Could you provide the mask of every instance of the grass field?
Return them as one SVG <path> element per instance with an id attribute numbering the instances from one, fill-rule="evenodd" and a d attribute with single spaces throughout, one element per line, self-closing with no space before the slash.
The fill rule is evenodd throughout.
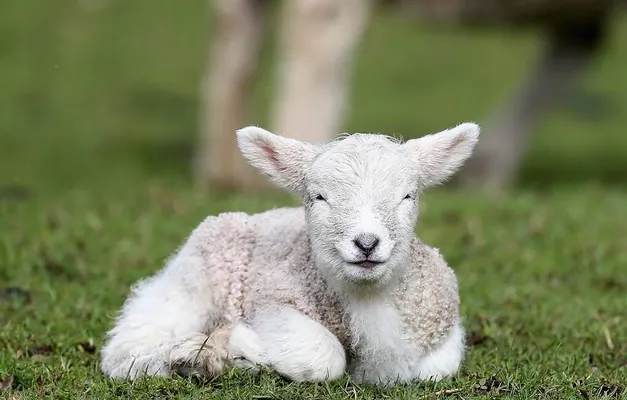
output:
<path id="1" fill-rule="evenodd" d="M 606 51 L 582 81 L 582 91 L 541 123 L 527 158 L 518 189 L 507 198 L 493 199 L 440 188 L 426 194 L 417 231 L 424 241 L 439 248 L 459 275 L 463 311 L 471 346 L 460 374 L 452 380 L 383 390 L 356 386 L 348 380 L 318 385 L 288 383 L 268 372 L 257 378 L 232 372 L 214 382 L 199 383 L 182 379 L 113 383 L 99 372 L 98 355 L 104 335 L 133 282 L 158 270 L 168 256 L 205 215 L 231 210 L 258 211 L 295 202 L 287 196 L 243 196 L 236 193 L 199 193 L 192 188 L 189 167 L 198 114 L 198 83 L 203 67 L 208 26 L 204 0 L 174 3 L 166 0 L 102 1 L 67 1 L 7 0 L 0 11 L 0 353 L 0 398 L 106 398 L 345 399 L 368 398 L 551 398 L 627 398 L 627 186 L 627 78 L 627 20 L 619 17 Z M 430 32 L 395 14 L 381 11 L 376 17 L 359 54 L 346 131 L 388 131 L 412 138 L 466 120 L 479 120 L 513 88 L 537 53 L 538 40 L 532 32 Z M 269 40 L 260 83 L 254 93 L 253 123 L 264 124 L 271 89 L 273 41 Z"/>

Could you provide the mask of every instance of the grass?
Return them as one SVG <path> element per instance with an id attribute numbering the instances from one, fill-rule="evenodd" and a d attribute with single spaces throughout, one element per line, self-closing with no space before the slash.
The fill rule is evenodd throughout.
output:
<path id="1" fill-rule="evenodd" d="M 625 202 L 627 80 L 622 77 L 627 51 L 627 23 L 620 15 L 606 51 L 582 81 L 582 92 L 542 121 L 527 158 L 518 189 L 507 198 L 493 199 L 441 189 L 426 193 L 417 232 L 427 242 L 439 248 L 459 275 L 463 312 L 472 345 L 459 375 L 453 380 L 383 390 L 356 386 L 348 380 L 318 385 L 288 383 L 268 372 L 257 378 L 232 372 L 212 383 L 199 383 L 183 379 L 114 383 L 99 373 L 98 354 L 104 335 L 133 282 L 158 270 L 164 261 L 204 216 L 229 210 L 258 211 L 295 202 L 287 196 L 243 196 L 236 193 L 198 193 L 190 183 L 190 156 L 197 123 L 198 83 L 203 67 L 207 23 L 204 0 L 190 0 L 175 7 L 167 0 L 148 0 L 99 2 L 8 0 L 0 14 L 0 170 L 0 395 L 9 398 L 288 398 L 486 398 L 500 395 L 512 398 L 625 398 L 627 394 L 627 302 Z M 394 132 L 412 137 L 463 121 L 480 119 L 513 88 L 533 58 L 539 42 L 533 32 L 429 32 L 406 19 L 383 11 L 378 13 L 360 51 L 346 130 Z M 251 122 L 264 123 L 271 89 L 273 41 L 268 41 L 259 85 L 252 94 L 254 104 Z"/>
<path id="2" fill-rule="evenodd" d="M 360 388 L 351 384 L 309 385 L 285 383 L 267 372 L 258 383 L 248 376 L 229 375 L 208 387 L 199 387 L 182 379 L 173 381 L 155 380 L 133 384 L 110 383 L 98 370 L 97 349 L 101 346 L 103 333 L 111 326 L 111 315 L 117 310 L 134 281 L 158 269 L 169 252 L 173 250 L 205 214 L 237 209 L 253 212 L 278 204 L 293 204 L 288 198 L 250 200 L 239 196 L 208 198 L 182 188 L 156 187 L 103 199 L 84 192 L 67 195 L 63 201 L 42 205 L 35 200 L 3 206 L 2 263 L 7 266 L 0 276 L 2 282 L 30 291 L 31 303 L 19 295 L 3 292 L 0 370 L 15 377 L 13 388 L 21 396 L 53 395 L 57 398 L 128 396 L 147 399 L 162 396 L 190 396 L 194 398 L 251 398 L 254 394 L 282 398 L 319 398 L 328 391 L 333 398 L 380 398 L 411 398 L 444 389 L 460 389 L 459 395 L 469 398 L 483 391 L 493 394 L 506 391 L 517 398 L 567 398 L 586 390 L 590 395 L 603 389 L 625 388 L 625 360 L 627 337 L 624 314 L 627 279 L 623 271 L 627 258 L 625 236 L 624 192 L 591 188 L 538 195 L 529 193 L 496 202 L 438 191 L 426 195 L 418 231 L 423 239 L 440 248 L 460 276 L 462 308 L 473 345 L 458 379 L 434 385 L 419 385 L 385 391 Z M 483 379 L 499 382 L 491 391 L 475 387 Z M 90 338 L 97 352 L 90 352 Z"/>

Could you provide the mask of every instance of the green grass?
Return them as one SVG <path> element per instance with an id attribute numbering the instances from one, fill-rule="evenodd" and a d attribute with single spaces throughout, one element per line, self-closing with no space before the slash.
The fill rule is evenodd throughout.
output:
<path id="1" fill-rule="evenodd" d="M 287 198 L 244 199 L 238 196 L 204 197 L 183 188 L 154 187 L 103 198 L 86 192 L 67 195 L 62 201 L 44 205 L 38 201 L 3 205 L 2 265 L 1 281 L 31 291 L 33 303 L 27 304 L 19 298 L 1 298 L 3 328 L 0 332 L 0 370 L 15 376 L 14 390 L 23 395 L 51 394 L 65 398 L 129 395 L 147 399 L 167 395 L 249 399 L 253 394 L 289 398 L 315 398 L 329 391 L 336 398 L 354 398 L 354 391 L 370 399 L 376 395 L 407 398 L 443 389 L 458 388 L 466 399 L 477 393 L 476 383 L 494 376 L 517 398 L 566 397 L 584 390 L 591 394 L 605 386 L 626 387 L 625 361 L 627 338 L 625 316 L 627 277 L 623 271 L 627 260 L 625 232 L 624 193 L 593 188 L 538 195 L 527 193 L 508 200 L 491 202 L 436 190 L 425 196 L 418 231 L 423 239 L 441 249 L 460 277 L 463 317 L 476 345 L 472 347 L 457 380 L 433 385 L 398 388 L 391 391 L 363 389 L 345 382 L 323 386 L 284 383 L 267 372 L 258 383 L 245 376 L 227 376 L 212 387 L 198 387 L 182 379 L 174 381 L 155 380 L 133 384 L 113 384 L 98 371 L 98 356 L 81 351 L 76 347 L 93 339 L 97 350 L 102 344 L 102 335 L 111 325 L 111 316 L 122 303 L 132 282 L 157 270 L 165 258 L 206 214 L 236 209 L 254 212 L 279 204 L 292 204 Z M 614 347 L 609 349 L 603 329 L 607 329 Z"/>
<path id="2" fill-rule="evenodd" d="M 109 382 L 99 371 L 97 351 L 132 283 L 156 271 L 204 216 L 229 210 L 258 211 L 295 202 L 287 196 L 243 196 L 236 193 L 199 193 L 192 188 L 190 177 L 191 151 L 197 127 L 198 85 L 204 63 L 208 23 L 204 0 L 174 3 L 166 0 L 109 1 L 97 11 L 80 6 L 88 1 L 7 0 L 0 11 L 0 353 L 0 388 L 12 379 L 11 388 L 0 393 L 8 398 L 320 398 L 343 399 L 368 398 L 486 398 L 497 395 L 514 398 L 594 398 L 605 392 L 611 398 L 627 397 L 627 281 L 626 190 L 627 156 L 627 80 L 623 79 L 627 55 L 627 21 L 619 16 L 608 48 L 582 80 L 582 90 L 564 106 L 544 118 L 530 148 L 518 189 L 507 198 L 493 199 L 441 189 L 426 194 L 417 231 L 425 241 L 439 248 L 459 275 L 463 315 L 473 342 L 459 375 L 454 380 L 384 390 L 358 387 L 347 380 L 321 385 L 287 383 L 267 371 L 258 378 L 232 372 L 210 384 L 177 379 L 122 383 Z M 382 131 L 413 137 L 466 120 L 480 120 L 515 86 L 536 54 L 539 39 L 531 32 L 480 31 L 470 32 L 430 32 L 410 21 L 383 10 L 377 14 L 358 55 L 350 111 L 344 128 L 349 131 Z M 250 123 L 265 123 L 273 82 L 272 62 L 273 40 L 267 41 L 259 87 L 251 95 L 254 105 Z"/>

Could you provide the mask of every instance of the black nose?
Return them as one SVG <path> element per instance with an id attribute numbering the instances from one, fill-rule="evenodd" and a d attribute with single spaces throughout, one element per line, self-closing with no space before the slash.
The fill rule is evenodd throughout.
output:
<path id="1" fill-rule="evenodd" d="M 367 233 L 369 234 L 361 234 L 356 237 L 353 241 L 357 248 L 358 248 L 367 256 L 373 252 L 379 243 L 379 238 L 373 234 Z"/>

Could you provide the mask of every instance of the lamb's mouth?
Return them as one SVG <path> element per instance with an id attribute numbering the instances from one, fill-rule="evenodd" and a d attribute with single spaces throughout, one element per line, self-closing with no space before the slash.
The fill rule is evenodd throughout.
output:
<path id="1" fill-rule="evenodd" d="M 372 269 L 381 264 L 383 264 L 383 262 L 368 260 L 362 260 L 364 261 L 353 262 L 349 262 L 349 264 L 357 266 L 364 269 Z"/>

